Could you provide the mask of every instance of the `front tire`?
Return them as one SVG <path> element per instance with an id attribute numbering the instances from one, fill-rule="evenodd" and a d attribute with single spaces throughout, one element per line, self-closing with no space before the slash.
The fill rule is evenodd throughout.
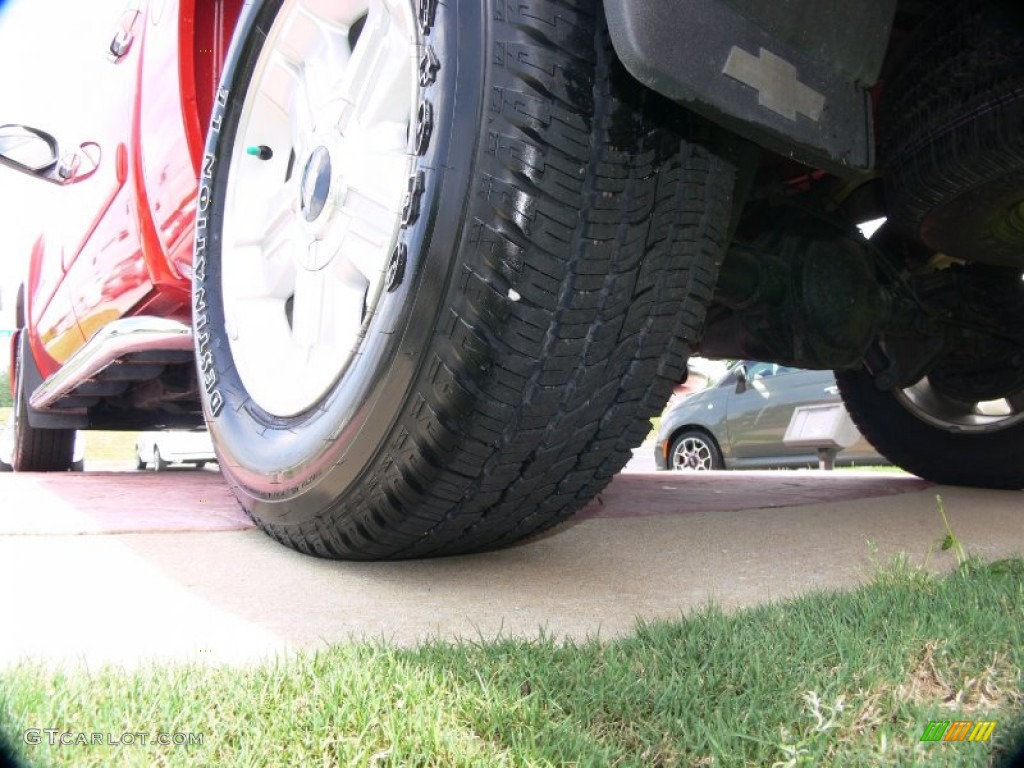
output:
<path id="1" fill-rule="evenodd" d="M 719 470 L 725 468 L 720 449 L 714 439 L 705 433 L 695 430 L 691 430 L 681 434 L 674 440 L 670 450 L 669 459 L 669 467 L 674 470 L 681 471 L 700 471 Z"/>
<path id="2" fill-rule="evenodd" d="M 837 371 L 835 375 L 844 404 L 858 429 L 879 452 L 895 464 L 923 478 L 941 484 L 1013 489 L 1024 488 L 1024 463 L 1019 452 L 1024 440 L 1024 402 L 1020 391 L 1000 401 L 968 402 L 947 396 L 926 377 L 912 387 L 890 391 L 879 389 L 870 373 L 862 369 L 853 371 Z"/>
<path id="3" fill-rule="evenodd" d="M 305 553 L 348 559 L 403 558 L 473 552 L 513 543 L 559 523 L 592 498 L 628 460 L 683 373 L 691 344 L 699 337 L 728 226 L 733 170 L 701 146 L 682 139 L 688 128 L 674 108 L 637 86 L 614 59 L 597 1 L 497 4 L 472 1 L 403 3 L 339 3 L 320 21 L 289 0 L 256 2 L 239 25 L 214 118 L 201 183 L 194 286 L 197 351 L 207 416 L 221 469 L 244 508 L 271 536 Z M 317 103 L 317 92 L 345 98 Z"/>

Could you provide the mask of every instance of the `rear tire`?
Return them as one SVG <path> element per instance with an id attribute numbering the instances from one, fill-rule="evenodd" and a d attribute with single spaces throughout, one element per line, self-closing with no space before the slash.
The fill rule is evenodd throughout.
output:
<path id="1" fill-rule="evenodd" d="M 925 379 L 905 391 L 885 391 L 877 387 L 872 376 L 864 369 L 853 371 L 837 371 L 835 375 L 844 404 L 858 429 L 879 452 L 895 464 L 921 477 L 941 484 L 1013 489 L 1024 488 L 1024 463 L 1020 451 L 1024 441 L 1024 405 L 1000 419 L 975 415 L 971 404 L 946 398 Z M 1021 392 L 1013 395 L 1017 402 L 1021 402 Z"/>
<path id="2" fill-rule="evenodd" d="M 282 102 L 270 53 L 290 28 L 292 2 L 254 2 L 238 27 L 204 162 L 194 278 L 194 316 L 205 411 L 222 472 L 245 509 L 268 534 L 301 552 L 343 559 L 407 558 L 475 552 L 522 541 L 564 520 L 605 487 L 630 457 L 683 374 L 690 348 L 700 334 L 729 222 L 734 169 L 699 145 L 685 140 L 679 112 L 631 80 L 614 58 L 597 0 L 419 3 L 412 42 L 420 61 L 406 105 L 400 88 L 389 107 L 408 121 L 407 173 L 397 191 L 383 182 L 374 191 L 394 213 L 390 223 L 375 212 L 379 246 L 329 249 L 348 200 L 375 184 L 352 158 L 362 154 L 332 123 L 308 136 L 263 106 L 263 99 Z M 337 346 L 341 310 L 300 306 L 307 270 L 321 270 L 320 292 L 367 284 L 361 301 L 333 303 L 362 309 L 350 345 L 337 355 L 334 378 L 293 353 L 301 342 Z M 271 246 L 262 211 L 283 197 L 293 213 L 298 240 Z M 407 27 L 403 4 L 395 4 L 388 25 L 337 18 L 323 29 L 347 24 L 364 36 Z M 296 202 L 287 203 L 291 170 L 304 178 Z M 262 291 L 258 313 L 247 314 L 247 291 Z M 382 152 L 381 168 L 395 158 L 368 144 L 362 152 Z M 383 96 L 356 116 L 373 115 Z M 333 170 L 342 165 L 354 169 L 350 178 Z M 311 316 L 319 335 L 307 335 Z"/>
<path id="3" fill-rule="evenodd" d="M 991 0 L 967 3 L 955 0 L 938 9 L 931 18 L 915 30 L 900 62 L 896 62 L 884 92 L 880 122 L 890 216 L 904 232 L 934 249 L 963 259 L 1010 266 L 1024 266 L 1024 25 L 1024 11 L 1018 2 Z"/>
<path id="4" fill-rule="evenodd" d="M 67 429 L 41 429 L 30 426 L 28 419 L 28 394 L 25 390 L 23 356 L 31 353 L 25 331 L 22 331 L 15 361 L 15 383 L 14 404 L 12 468 L 17 472 L 46 472 L 67 471 L 72 468 L 74 451 L 75 431 Z"/>

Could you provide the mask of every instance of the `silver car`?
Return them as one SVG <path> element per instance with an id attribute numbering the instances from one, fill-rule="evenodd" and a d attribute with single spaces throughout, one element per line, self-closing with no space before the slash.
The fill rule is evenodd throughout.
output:
<path id="1" fill-rule="evenodd" d="M 663 415 L 654 451 L 658 469 L 695 470 L 818 466 L 819 456 L 814 448 L 789 446 L 783 441 L 797 407 L 841 402 L 832 372 L 793 368 L 771 363 L 744 361 L 733 366 L 714 387 L 684 397 Z M 861 436 L 854 444 L 837 453 L 836 464 L 888 464 Z"/>

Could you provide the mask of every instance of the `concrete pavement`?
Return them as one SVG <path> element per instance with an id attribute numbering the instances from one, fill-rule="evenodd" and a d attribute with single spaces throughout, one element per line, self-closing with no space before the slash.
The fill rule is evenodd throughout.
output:
<path id="1" fill-rule="evenodd" d="M 215 471 L 113 472 L 56 475 L 0 475 L 0 578 L 5 586 L 0 636 L 0 666 L 31 656 L 52 663 L 134 663 L 151 659 L 227 663 L 244 662 L 353 637 L 376 637 L 407 644 L 431 636 L 493 637 L 499 633 L 534 636 L 541 627 L 556 635 L 613 637 L 631 631 L 637 618 L 671 618 L 713 599 L 729 609 L 816 590 L 846 587 L 870 577 L 875 564 L 904 551 L 919 562 L 945 532 L 934 499 L 940 492 L 953 527 L 968 551 L 990 560 L 1024 552 L 1024 498 L 1021 493 L 938 487 L 902 473 L 809 471 L 623 474 L 572 523 L 536 541 L 496 553 L 439 560 L 377 564 L 331 562 L 298 555 L 251 527 Z M 934 553 L 933 564 L 952 563 L 949 553 Z"/>

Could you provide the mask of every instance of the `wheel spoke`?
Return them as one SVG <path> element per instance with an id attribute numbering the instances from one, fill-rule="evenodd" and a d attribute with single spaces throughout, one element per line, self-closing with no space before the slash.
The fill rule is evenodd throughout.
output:
<path id="1" fill-rule="evenodd" d="M 329 122 L 344 135 L 358 127 L 367 128 L 382 122 L 407 123 L 410 109 L 410 79 L 415 67 L 415 45 L 390 11 L 385 0 L 371 0 L 365 23 L 340 80 L 336 84 L 329 99 L 327 109 L 337 116 Z"/>
<path id="2" fill-rule="evenodd" d="M 278 50 L 273 55 L 268 65 L 268 70 L 265 76 L 266 84 L 261 94 L 261 101 L 273 104 L 282 114 L 289 115 L 308 125 L 312 125 L 312 112 L 309 102 L 300 98 L 301 92 L 300 86 L 303 80 L 302 61 L 300 54 L 291 54 Z"/>
<path id="3" fill-rule="evenodd" d="M 353 220 L 341 239 L 333 265 L 336 279 L 356 290 L 365 293 L 371 284 L 376 283 L 382 277 L 385 267 L 381 242 L 375 238 L 376 233 L 365 234 L 359 222 Z"/>
<path id="4" fill-rule="evenodd" d="M 341 158 L 344 189 L 339 210 L 324 240 L 337 259 L 350 265 L 361 274 L 363 281 L 376 282 L 383 275 L 391 249 L 404 194 L 403 187 L 408 177 L 408 160 L 404 155 L 370 152 L 360 154 L 349 152 Z M 340 267 L 339 275 L 345 276 L 344 267 Z"/>
<path id="5" fill-rule="evenodd" d="M 306 131 L 307 136 L 322 130 L 328 130 L 331 126 L 331 121 L 327 107 L 335 98 L 332 89 L 333 78 L 331 65 L 322 58 L 317 57 L 307 61 L 303 67 L 302 86 L 297 93 L 297 97 L 311 113 L 310 130 Z"/>
<path id="6" fill-rule="evenodd" d="M 292 310 L 292 331 L 294 343 L 308 350 L 320 347 L 345 351 L 361 331 L 365 298 L 370 282 L 346 261 L 338 258 L 331 259 L 323 253 L 329 247 L 321 241 L 311 245 L 312 260 L 330 263 L 319 269 L 300 269 L 296 276 Z"/>
<path id="7" fill-rule="evenodd" d="M 307 70 L 304 66 L 301 72 L 296 71 L 296 86 L 293 93 L 290 114 L 290 136 L 292 145 L 291 149 L 297 157 L 309 150 L 308 143 L 316 128 L 316 114 L 315 103 L 311 99 L 306 79 Z"/>
<path id="8" fill-rule="evenodd" d="M 409 87 L 410 77 L 417 67 L 415 48 L 405 36 L 405 31 L 389 16 L 383 39 L 378 44 L 380 48 L 373 62 L 373 70 L 365 73 L 366 78 L 360 91 L 350 93 L 350 97 L 357 108 L 353 111 L 362 127 L 366 128 L 386 123 L 393 123 L 405 126 L 409 119 L 410 92 Z M 361 38 L 354 51 L 357 55 L 363 48 L 363 42 Z"/>
<path id="9" fill-rule="evenodd" d="M 313 261 L 330 272 L 330 278 L 360 295 L 365 294 L 369 284 L 378 280 L 383 269 L 381 249 L 379 241 L 368 239 L 362 232 L 366 225 L 349 217 L 343 215 L 335 217 L 334 225 L 325 233 L 325 238 L 316 243 L 316 257 Z"/>
<path id="10" fill-rule="evenodd" d="M 260 297 L 236 299 L 227 306 L 225 321 L 228 329 L 229 337 L 237 336 L 232 329 L 245 328 L 245 334 L 232 339 L 232 343 L 242 343 L 253 348 L 279 348 L 289 342 L 289 330 L 285 313 L 285 304 L 283 299 Z M 258 357 L 261 362 L 266 358 Z"/>
<path id="11" fill-rule="evenodd" d="M 324 330 L 329 324 L 325 316 L 330 310 L 327 298 L 327 275 L 325 270 L 299 269 L 296 275 L 292 311 L 292 338 L 296 344 L 310 351 L 323 341 Z"/>
<path id="12" fill-rule="evenodd" d="M 336 27 L 344 29 L 347 35 L 349 27 L 366 13 L 367 4 L 366 0 L 360 3 L 356 2 L 339 3 L 338 0 L 301 0 L 300 11 L 316 20 L 330 24 Z"/>
<path id="13" fill-rule="evenodd" d="M 390 122 L 371 132 L 359 131 L 358 139 L 352 142 L 338 159 L 341 166 L 341 174 L 349 194 L 342 206 L 347 210 L 353 195 L 382 208 L 392 216 L 400 212 L 410 168 L 409 158 L 404 155 L 405 139 L 405 128 Z M 353 216 L 358 214 L 358 209 L 352 209 Z"/>
<path id="14" fill-rule="evenodd" d="M 260 244 L 264 249 L 266 253 L 272 254 L 295 246 L 296 240 L 301 239 L 298 223 L 297 185 L 292 183 L 282 185 L 267 204 L 266 225 Z"/>
<path id="15" fill-rule="evenodd" d="M 230 295 L 240 299 L 263 296 L 284 297 L 290 293 L 294 284 L 295 266 L 295 255 L 310 238 L 304 233 L 297 220 L 295 212 L 294 192 L 290 186 L 283 186 L 268 204 L 264 228 L 253 237 L 236 240 L 232 247 L 233 257 L 225 267 L 229 277 Z"/>
<path id="16" fill-rule="evenodd" d="M 271 62 L 286 71 L 293 81 L 291 89 L 293 96 L 291 103 L 284 99 L 280 100 L 282 107 L 290 108 L 298 139 L 311 135 L 316 127 L 316 110 L 322 107 L 330 97 L 335 73 L 342 70 L 347 62 L 349 25 L 336 17 L 338 3 L 306 1 L 293 12 L 281 30 Z M 282 81 L 273 71 L 267 78 L 263 91 L 273 90 Z M 352 9 L 347 10 L 352 17 Z"/>
<path id="17" fill-rule="evenodd" d="M 230 282 L 229 294 L 232 299 L 243 300 L 254 298 L 266 298 L 283 299 L 292 293 L 296 273 L 294 260 L 282 255 L 268 257 L 257 248 L 244 248 L 237 251 L 230 272 L 226 272 Z"/>

